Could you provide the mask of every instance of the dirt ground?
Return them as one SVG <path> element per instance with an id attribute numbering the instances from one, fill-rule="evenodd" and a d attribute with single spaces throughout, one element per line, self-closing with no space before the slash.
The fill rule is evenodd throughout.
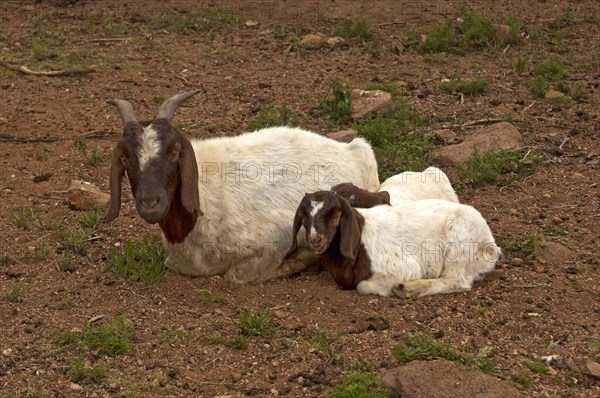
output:
<path id="1" fill-rule="evenodd" d="M 491 360 L 507 377 L 532 379 L 530 388 L 514 383 L 526 397 L 600 397 L 600 381 L 584 373 L 586 360 L 600 361 L 600 290 L 599 279 L 600 166 L 600 5 L 594 0 L 554 1 L 479 0 L 469 3 L 477 13 L 499 21 L 512 15 L 525 23 L 524 33 L 536 32 L 538 40 L 526 39 L 523 45 L 468 53 L 464 56 L 442 53 L 428 56 L 407 45 L 407 32 L 425 33 L 433 22 L 457 15 L 457 4 L 441 1 L 209 1 L 2 1 L 0 5 L 0 59 L 37 70 L 93 68 L 89 74 L 55 77 L 27 75 L 0 67 L 0 385 L 1 396 L 191 396 L 206 397 L 271 396 L 322 397 L 351 370 L 381 371 L 400 365 L 390 352 L 408 331 L 476 350 L 491 347 Z M 75 259 L 71 272 L 58 270 L 64 248 L 57 230 L 78 230 L 82 214 L 65 206 L 65 192 L 74 178 L 93 182 L 107 193 L 110 158 L 121 127 L 117 112 L 103 101 L 112 97 L 131 99 L 141 117 L 152 117 L 161 98 L 202 85 L 207 91 L 177 112 L 175 123 L 192 138 L 242 133 L 262 106 L 278 107 L 284 102 L 301 112 L 303 127 L 324 133 L 335 131 L 316 111 L 320 97 L 329 92 L 335 76 L 359 89 L 374 81 L 398 81 L 399 92 L 428 123 L 423 128 L 431 132 L 451 126 L 460 136 L 472 132 L 459 124 L 489 118 L 509 119 L 518 127 L 531 154 L 542 157 L 537 174 L 509 186 L 462 187 L 459 199 L 483 212 L 498 242 L 521 242 L 526 232 L 535 232 L 544 239 L 531 263 L 519 250 L 506 250 L 498 267 L 504 272 L 501 280 L 479 282 L 470 292 L 408 301 L 360 296 L 354 291 L 340 291 L 326 273 L 247 286 L 232 285 L 221 278 L 190 278 L 168 273 L 162 282 L 149 286 L 119 277 L 105 265 L 107 251 L 141 237 L 158 238 L 160 230 L 137 217 L 128 187 L 121 215 L 113 224 L 99 226 Z M 75 353 L 55 343 L 58 332 L 84 328 L 88 319 L 101 314 L 106 324 L 122 315 L 130 325 L 133 341 L 130 351 L 112 358 L 88 351 L 82 358 L 86 366 L 97 364 L 108 368 L 108 378 L 101 382 L 73 384 L 66 371 Z M 569 70 L 568 83 L 587 82 L 583 97 L 569 107 L 533 97 L 530 88 L 536 62 L 553 57 L 564 60 Z M 361 16 L 374 26 L 374 37 L 366 44 L 351 40 L 348 45 L 308 51 L 290 47 L 291 38 L 319 31 L 331 36 L 341 19 Z M 233 321 L 240 309 L 268 310 L 281 327 L 274 338 L 251 337 L 249 347 L 241 350 L 207 343 L 206 337 L 216 333 L 231 339 L 239 333 Z M 481 76 L 490 80 L 490 91 L 483 96 L 461 100 L 435 88 L 439 78 Z M 548 374 L 533 373 L 522 361 L 554 354 L 560 358 Z M 87 134 L 88 157 L 95 148 L 100 159 L 93 165 L 73 143 L 74 136 Z M 321 332 L 338 337 L 329 349 L 315 348 L 313 336 Z M 24 209 L 35 209 L 32 220 L 20 226 L 18 221 Z M 517 58 L 530 56 L 523 74 L 514 71 Z M 212 303 L 198 292 L 205 290 L 223 299 Z M 390 328 L 371 325 L 373 316 Z M 178 330 L 177 338 L 165 339 L 166 332 Z M 33 178 L 48 173 L 52 176 L 39 182 Z"/>

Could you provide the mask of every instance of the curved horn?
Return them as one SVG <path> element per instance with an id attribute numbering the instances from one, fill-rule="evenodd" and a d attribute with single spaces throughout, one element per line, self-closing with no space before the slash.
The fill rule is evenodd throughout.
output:
<path id="1" fill-rule="evenodd" d="M 202 91 L 202 89 L 199 89 L 186 92 L 173 96 L 162 103 L 157 113 L 156 118 L 166 118 L 170 122 L 171 122 L 178 107 L 181 102 L 190 97 Z"/>
<path id="2" fill-rule="evenodd" d="M 117 109 L 119 113 L 124 124 L 131 122 L 137 122 L 137 118 L 132 106 L 131 103 L 125 100 L 117 99 L 110 99 L 106 101 L 109 104 L 114 105 Z"/>

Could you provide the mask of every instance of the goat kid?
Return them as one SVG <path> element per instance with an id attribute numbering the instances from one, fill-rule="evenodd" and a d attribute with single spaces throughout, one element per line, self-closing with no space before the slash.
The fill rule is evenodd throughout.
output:
<path id="1" fill-rule="evenodd" d="M 407 171 L 388 178 L 381 185 L 379 191 L 373 192 L 360 188 L 351 183 L 346 182 L 334 186 L 331 190 L 337 193 L 341 196 L 349 201 L 352 207 L 363 208 L 368 208 L 379 205 L 390 205 L 394 206 L 401 205 L 405 202 L 426 199 L 440 199 L 458 203 L 460 202 L 446 174 L 438 168 L 434 167 L 429 167 L 422 172 L 415 172 Z"/>
<path id="2" fill-rule="evenodd" d="M 123 135 L 117 143 L 110 172 L 110 206 L 104 222 L 113 221 L 119 214 L 121 202 L 121 184 L 123 176 L 127 173 L 138 214 L 149 223 L 158 223 L 162 231 L 164 245 L 169 253 L 167 263 L 170 268 L 181 274 L 196 276 L 224 275 L 227 279 L 240 284 L 261 281 L 298 272 L 316 260 L 313 252 L 306 249 L 280 267 L 293 238 L 290 223 L 303 192 L 329 189 L 340 181 L 350 181 L 365 189 L 377 190 L 379 186 L 376 161 L 371 147 L 364 139 L 358 138 L 349 143 L 341 143 L 302 129 L 283 127 L 269 128 L 233 137 L 222 137 L 203 140 L 188 139 L 170 124 L 180 102 L 201 91 L 197 90 L 173 96 L 161 105 L 155 118 L 149 122 L 138 122 L 131 103 L 115 99 L 106 101 L 116 107 L 124 124 Z"/>
<path id="3" fill-rule="evenodd" d="M 396 207 L 378 206 L 367 209 L 356 209 L 344 198 L 331 191 L 306 194 L 297 209 L 293 224 L 294 239 L 288 255 L 292 255 L 297 249 L 296 233 L 304 226 L 309 247 L 320 256 L 325 269 L 343 289 L 356 289 L 361 294 L 374 294 L 386 297 L 416 298 L 427 295 L 462 292 L 470 290 L 474 282 L 493 270 L 501 252 L 495 241 L 485 220 L 474 207 L 437 199 L 430 199 L 408 202 Z"/>

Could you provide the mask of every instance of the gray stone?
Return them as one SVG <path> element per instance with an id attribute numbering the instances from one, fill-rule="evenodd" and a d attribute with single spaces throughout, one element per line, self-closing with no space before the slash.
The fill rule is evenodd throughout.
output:
<path id="1" fill-rule="evenodd" d="M 361 119 L 372 113 L 376 113 L 384 111 L 392 103 L 392 96 L 390 93 L 380 90 L 375 90 L 369 91 L 357 89 L 353 89 L 351 92 L 351 105 L 352 113 L 351 117 L 355 120 Z"/>
<path id="2" fill-rule="evenodd" d="M 107 208 L 110 195 L 103 192 L 95 185 L 91 183 L 79 180 L 73 180 L 68 191 L 68 203 L 71 208 L 79 210 L 86 210 L 92 208 L 99 208 L 97 209 Z"/>

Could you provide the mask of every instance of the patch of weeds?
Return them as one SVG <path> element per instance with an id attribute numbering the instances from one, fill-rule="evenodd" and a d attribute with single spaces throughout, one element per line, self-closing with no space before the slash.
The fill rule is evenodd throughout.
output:
<path id="1" fill-rule="evenodd" d="M 525 68 L 529 61 L 529 56 L 524 56 L 518 58 L 515 63 L 515 70 L 518 72 L 516 73 L 522 74 L 525 70 Z"/>
<path id="2" fill-rule="evenodd" d="M 166 254 L 160 243 L 152 240 L 141 239 L 133 242 L 127 242 L 122 253 L 115 249 L 110 249 L 107 255 L 107 263 L 114 268 L 117 274 L 124 278 L 131 278 L 132 276 L 147 284 L 154 284 L 160 282 L 166 272 Z"/>
<path id="3" fill-rule="evenodd" d="M 31 55 L 34 61 L 42 61 L 50 56 L 49 55 L 48 49 L 46 46 L 36 39 L 31 40 Z"/>
<path id="4" fill-rule="evenodd" d="M 546 366 L 544 362 L 537 360 L 532 360 L 526 359 L 521 362 L 531 371 L 531 372 L 539 374 L 549 374 L 549 370 L 547 366 Z"/>
<path id="5" fill-rule="evenodd" d="M 161 331 L 158 336 L 158 340 L 162 343 L 170 343 L 182 339 L 188 335 L 190 332 L 182 327 L 173 328 Z"/>
<path id="6" fill-rule="evenodd" d="M 218 303 L 220 304 L 225 303 L 225 300 L 221 297 L 218 296 L 207 290 L 199 290 L 198 293 L 200 296 L 209 301 L 214 303 Z"/>
<path id="7" fill-rule="evenodd" d="M 35 216 L 35 209 L 22 207 L 18 211 L 13 214 L 13 224 L 16 228 L 29 229 L 29 224 Z"/>
<path id="8" fill-rule="evenodd" d="M 85 214 L 79 218 L 80 225 L 84 228 L 94 229 L 103 223 L 104 215 L 103 211 L 95 208 L 89 208 Z"/>
<path id="9" fill-rule="evenodd" d="M 538 24 L 532 27 L 529 33 L 529 37 L 532 42 L 536 43 L 540 41 L 542 35 L 541 26 Z"/>
<path id="10" fill-rule="evenodd" d="M 585 82 L 581 81 L 576 83 L 570 91 L 570 97 L 575 101 L 580 101 L 583 97 L 587 88 L 587 84 Z"/>
<path id="11" fill-rule="evenodd" d="M 85 241 L 89 238 L 89 234 L 87 231 L 67 229 L 57 231 L 57 236 L 61 243 L 63 250 L 67 251 L 71 251 L 73 253 L 81 255 L 85 255 Z"/>
<path id="12" fill-rule="evenodd" d="M 77 135 L 73 138 L 73 142 L 75 147 L 79 150 L 84 159 L 84 163 L 89 166 L 97 166 L 100 159 L 100 155 L 97 147 L 90 152 L 88 149 L 85 137 Z"/>
<path id="13" fill-rule="evenodd" d="M 155 17 L 150 20 L 150 25 L 153 29 L 158 30 L 162 30 L 162 29 L 174 31 L 178 33 L 182 33 L 196 24 L 194 16 L 190 14 L 186 13 L 180 14 L 168 13 L 164 13 Z"/>
<path id="14" fill-rule="evenodd" d="M 505 24 L 509 27 L 510 37 L 507 44 L 515 45 L 520 45 L 523 41 L 523 37 L 521 33 L 521 30 L 523 26 L 523 22 L 511 16 L 504 20 L 504 24 Z"/>
<path id="15" fill-rule="evenodd" d="M 349 365 L 349 369 L 354 370 L 358 370 L 362 372 L 370 372 L 374 371 L 378 368 L 378 364 L 377 361 L 369 359 L 362 359 L 358 361 Z"/>
<path id="16" fill-rule="evenodd" d="M 88 66 L 92 60 L 96 60 L 101 59 L 103 54 L 96 51 L 76 49 L 74 50 L 66 51 L 59 54 L 59 60 L 69 65 L 77 66 L 81 67 Z"/>
<path id="17" fill-rule="evenodd" d="M 125 31 L 125 26 L 123 23 L 113 22 L 108 22 L 103 25 L 104 34 L 105 36 L 111 38 L 118 37 L 123 35 Z"/>
<path id="18" fill-rule="evenodd" d="M 360 17 L 352 17 L 354 18 L 346 19 L 342 20 L 337 26 L 335 30 L 334 34 L 347 40 L 350 39 L 356 38 L 363 41 L 366 41 L 371 39 L 373 35 L 373 30 L 372 25 L 366 18 Z"/>
<path id="19" fill-rule="evenodd" d="M 533 231 L 528 231 L 523 236 L 523 240 L 516 242 L 505 240 L 502 245 L 505 249 L 510 250 L 517 250 L 523 253 L 530 264 L 534 260 L 536 255 L 536 251 L 544 244 L 544 240 L 542 235 L 537 232 Z"/>
<path id="20" fill-rule="evenodd" d="M 368 84 L 365 88 L 365 90 L 379 90 L 384 91 L 390 93 L 394 97 L 396 97 L 398 93 L 398 87 L 396 82 L 394 81 L 390 81 L 392 82 L 373 82 Z"/>
<path id="21" fill-rule="evenodd" d="M 569 107 L 569 106 L 573 105 L 574 101 L 573 100 L 570 96 L 566 95 L 562 95 L 562 96 L 555 98 L 551 99 L 551 102 L 556 105 L 565 106 Z"/>
<path id="22" fill-rule="evenodd" d="M 0 256 L 0 266 L 8 266 L 16 264 L 16 261 L 12 256 L 8 255 L 4 255 Z"/>
<path id="23" fill-rule="evenodd" d="M 529 389 L 532 386 L 533 382 L 531 378 L 527 376 L 523 375 L 514 375 L 510 377 L 512 381 L 519 384 L 525 388 Z"/>
<path id="24" fill-rule="evenodd" d="M 459 18 L 455 19 L 450 18 L 445 21 L 434 24 L 430 32 L 426 35 L 426 39 L 418 45 L 422 51 L 431 53 L 449 51 L 463 56 L 470 49 L 478 49 L 494 47 L 497 43 L 496 35 L 492 26 L 492 21 L 488 18 L 476 15 L 468 6 L 466 3 L 461 3 L 459 7 Z"/>
<path id="25" fill-rule="evenodd" d="M 458 78 L 454 78 L 449 81 L 440 83 L 439 88 L 446 92 L 455 93 L 461 93 L 467 96 L 472 97 L 484 94 L 488 92 L 489 88 L 489 83 L 487 79 L 483 78 L 476 78 L 466 79 Z"/>
<path id="26" fill-rule="evenodd" d="M 291 108 L 284 102 L 278 110 L 273 109 L 270 107 L 262 107 L 259 112 L 258 117 L 247 124 L 250 129 L 256 130 L 268 127 L 281 126 L 286 126 L 295 127 L 300 125 L 300 120 L 299 113 Z"/>
<path id="27" fill-rule="evenodd" d="M 547 223 L 542 226 L 542 230 L 547 234 L 552 235 L 564 235 L 568 233 L 568 227 L 566 226 L 562 226 L 558 225 L 553 222 L 548 222 L 550 223 Z"/>
<path id="28" fill-rule="evenodd" d="M 4 297 L 6 301 L 14 303 L 20 303 L 24 301 L 25 297 L 25 295 L 20 285 L 14 285 L 12 289 L 8 291 L 5 292 Z"/>
<path id="29" fill-rule="evenodd" d="M 546 81 L 555 83 L 563 81 L 568 75 L 568 71 L 564 63 L 560 60 L 552 58 L 538 65 L 536 69 L 537 75 L 542 77 Z"/>
<path id="30" fill-rule="evenodd" d="M 223 345 L 231 348 L 238 349 L 246 349 L 249 345 L 248 339 L 244 336 L 237 336 L 234 338 L 229 339 L 222 336 L 216 333 L 210 335 L 206 338 L 207 342 L 212 345 Z"/>
<path id="31" fill-rule="evenodd" d="M 74 258 L 73 254 L 68 250 L 64 250 L 61 257 L 58 258 L 56 262 L 56 266 L 59 271 L 71 273 L 78 269 L 78 265 Z"/>
<path id="32" fill-rule="evenodd" d="M 239 313 L 239 319 L 235 323 L 240 330 L 241 334 L 245 336 L 259 336 L 267 338 L 273 337 L 280 327 L 270 317 L 269 313 L 265 311 L 254 312 L 250 310 L 241 309 Z"/>
<path id="33" fill-rule="evenodd" d="M 531 91 L 535 98 L 544 98 L 545 94 L 548 90 L 548 84 L 544 78 L 540 76 L 537 76 L 531 85 Z"/>
<path id="34" fill-rule="evenodd" d="M 69 367 L 66 374 L 69 379 L 75 383 L 90 384 L 98 384 L 105 380 L 107 376 L 107 369 L 99 365 L 94 364 L 89 367 L 86 367 L 83 362 L 80 358 L 75 358 L 70 362 Z"/>
<path id="35" fill-rule="evenodd" d="M 115 356 L 125 354 L 131 347 L 131 343 L 130 330 L 124 317 L 118 316 L 112 323 L 99 326 L 85 326 L 82 332 L 77 332 L 67 331 L 59 333 L 55 338 L 55 342 L 59 345 L 64 346 L 74 346 L 79 349 L 85 349 L 91 351 L 98 351 L 100 355 Z"/>
<path id="36" fill-rule="evenodd" d="M 50 248 L 46 242 L 42 241 L 33 248 L 31 255 L 32 259 L 36 260 L 40 260 L 45 259 L 49 256 L 51 252 Z"/>
<path id="37" fill-rule="evenodd" d="M 43 387 L 35 386 L 28 386 L 25 390 L 24 398 L 51 398 L 53 395 L 53 393 L 44 389 Z M 19 393 L 14 393 L 14 395 L 3 396 L 3 398 L 20 398 L 22 397 Z"/>
<path id="38" fill-rule="evenodd" d="M 330 336 L 325 330 L 321 329 L 317 329 L 313 334 L 311 338 L 311 344 L 316 348 L 321 351 L 328 350 L 328 351 L 332 350 L 332 344 L 340 338 L 340 334 L 336 333 Z"/>
<path id="39" fill-rule="evenodd" d="M 600 354 L 600 337 L 596 337 L 592 339 L 589 345 L 589 347 L 591 354 L 595 355 Z"/>
<path id="40" fill-rule="evenodd" d="M 466 182 L 474 186 L 478 186 L 487 183 L 499 185 L 508 185 L 520 179 L 531 175 L 535 173 L 540 160 L 538 156 L 531 156 L 523 160 L 523 155 L 521 150 L 514 150 L 488 151 L 481 154 L 475 146 L 473 153 L 470 155 L 465 164 L 457 167 L 460 175 Z"/>
<path id="41" fill-rule="evenodd" d="M 389 397 L 389 390 L 378 386 L 376 382 L 376 374 L 372 373 L 367 373 L 351 372 L 338 384 L 334 386 L 329 390 L 328 397 L 331 398 L 385 398 Z"/>
<path id="42" fill-rule="evenodd" d="M 563 9 L 562 15 L 550 23 L 550 25 L 553 29 L 562 28 L 575 24 L 576 20 L 573 14 L 573 10 L 569 5 Z"/>
<path id="43" fill-rule="evenodd" d="M 433 146 L 433 136 L 412 130 L 422 122 L 415 116 L 407 103 L 397 101 L 385 114 L 373 115 L 359 121 L 355 127 L 360 135 L 368 140 L 373 147 L 378 162 L 380 178 L 384 179 L 405 170 L 423 170 L 432 162 L 432 156 L 428 153 Z"/>
<path id="44" fill-rule="evenodd" d="M 336 78 L 333 83 L 332 92 L 332 96 L 325 97 L 321 99 L 319 107 L 322 115 L 336 125 L 341 126 L 349 124 L 351 120 L 351 97 L 350 99 L 351 88 L 349 85 Z"/>
<path id="45" fill-rule="evenodd" d="M 486 347 L 475 353 L 470 351 L 462 350 L 453 347 L 450 342 L 438 342 L 419 335 L 421 334 L 406 333 L 403 337 L 403 343 L 393 348 L 392 354 L 402 362 L 406 363 L 415 360 L 445 359 L 467 365 L 490 374 L 498 374 L 498 371 L 493 363 L 487 359 L 492 350 Z"/>

